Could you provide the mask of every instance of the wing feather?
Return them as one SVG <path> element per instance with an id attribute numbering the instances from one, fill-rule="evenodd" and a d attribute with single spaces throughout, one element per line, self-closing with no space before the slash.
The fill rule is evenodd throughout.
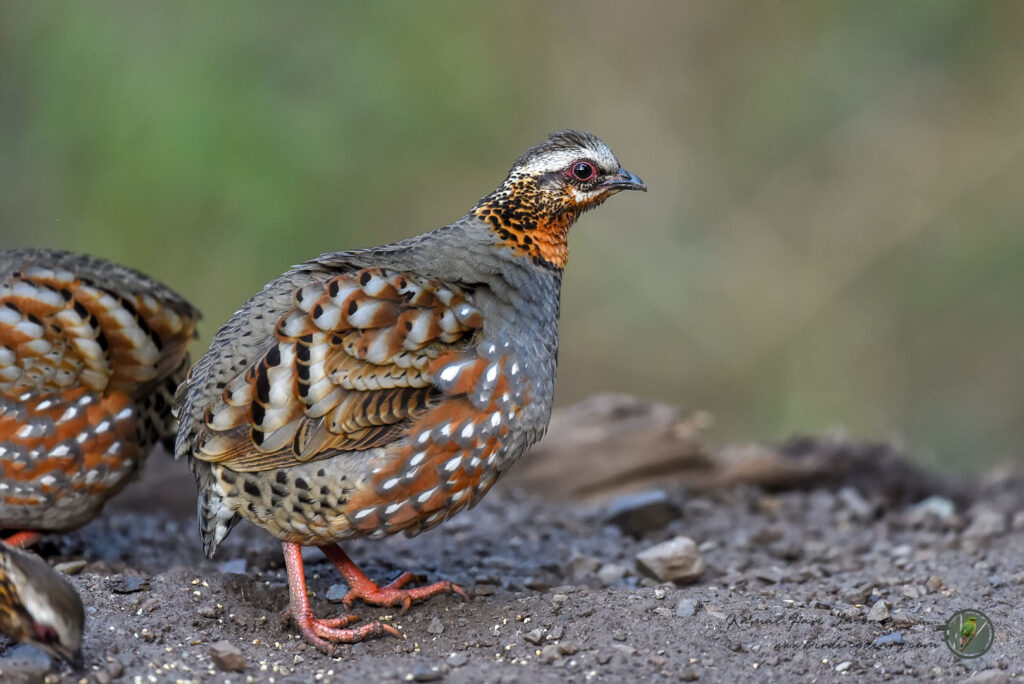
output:
<path id="1" fill-rule="evenodd" d="M 379 268 L 365 268 L 317 282 L 302 284 L 293 291 L 293 305 L 278 318 L 265 351 L 249 365 L 238 369 L 206 408 L 195 455 L 202 460 L 219 463 L 237 471 L 261 471 L 329 457 L 340 452 L 384 446 L 402 437 L 416 418 L 433 408 L 440 396 L 430 372 L 431 362 L 443 354 L 473 345 L 483 321 L 465 290 L 426 277 Z"/>

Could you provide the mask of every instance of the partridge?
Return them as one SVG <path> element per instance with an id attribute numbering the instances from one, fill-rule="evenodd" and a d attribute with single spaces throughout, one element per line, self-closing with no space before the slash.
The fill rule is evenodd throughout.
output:
<path id="1" fill-rule="evenodd" d="M 579 216 L 622 190 L 647 190 L 641 179 L 623 169 L 606 144 L 589 133 L 564 130 L 526 152 L 515 163 L 505 181 L 456 222 L 420 236 L 376 248 L 325 254 L 290 270 L 255 294 L 216 334 L 207 353 L 194 365 L 175 402 L 180 422 L 175 456 L 188 458 L 198 485 L 200 531 L 209 556 L 242 517 L 281 539 L 289 583 L 291 617 L 306 640 L 325 653 L 334 653 L 334 645 L 397 630 L 380 622 L 349 628 L 357 616 L 314 619 L 307 598 L 300 545 L 317 545 L 348 582 L 347 607 L 357 598 L 373 605 L 408 605 L 442 592 L 465 593 L 450 582 L 403 589 L 414 577 L 407 572 L 383 588 L 365 576 L 336 543 L 353 538 L 422 533 L 479 501 L 499 476 L 545 433 L 551 410 L 556 368 L 561 279 L 568 255 L 567 232 Z"/>
<path id="2" fill-rule="evenodd" d="M 26 249 L 0 252 L 0 529 L 22 530 L 8 539 L 9 544 L 28 545 L 45 531 L 65 531 L 88 523 L 139 469 L 152 444 L 173 439 L 174 425 L 170 410 L 174 391 L 187 370 L 187 346 L 194 337 L 198 312 L 175 292 L 138 272 L 95 257 L 53 250 Z"/>
<path id="3" fill-rule="evenodd" d="M 15 641 L 33 644 L 55 657 L 66 661 L 78 667 L 82 664 L 80 646 L 85 617 L 82 602 L 76 590 L 56 571 L 34 554 L 19 550 L 0 542 L 0 631 Z"/>

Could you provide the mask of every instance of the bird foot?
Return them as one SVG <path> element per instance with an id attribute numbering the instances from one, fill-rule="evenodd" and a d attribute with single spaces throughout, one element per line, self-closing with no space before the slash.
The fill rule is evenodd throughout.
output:
<path id="1" fill-rule="evenodd" d="M 440 581 L 429 585 L 405 589 L 401 588 L 417 578 L 413 573 L 406 572 L 392 582 L 382 587 L 367 578 L 360 571 L 361 579 L 351 578 L 346 574 L 346 578 L 350 583 L 350 589 L 343 600 L 343 604 L 349 609 L 357 598 L 366 603 L 379 606 L 401 606 L 400 614 L 405 615 L 412 603 L 422 601 L 438 594 L 453 593 L 468 601 L 468 596 L 462 588 L 449 581 Z"/>
<path id="2" fill-rule="evenodd" d="M 27 548 L 35 544 L 43 535 L 39 532 L 26 530 L 14 533 L 3 539 L 3 542 L 10 546 L 20 548 Z"/>
<path id="3" fill-rule="evenodd" d="M 325 654 L 334 656 L 336 643 L 354 643 L 370 637 L 391 634 L 400 638 L 405 638 L 396 627 L 376 621 L 352 628 L 348 627 L 361 619 L 357 616 L 353 615 L 319 619 L 313 616 L 306 587 L 300 548 L 296 543 L 283 542 L 282 546 L 289 583 L 289 608 L 286 614 L 299 630 L 306 641 Z"/>
<path id="4" fill-rule="evenodd" d="M 404 639 L 403 635 L 393 626 L 377 621 L 360 625 L 354 628 L 348 627 L 360 620 L 359 616 L 349 615 L 332 618 L 315 618 L 308 612 L 295 616 L 289 612 L 289 616 L 293 624 L 298 628 L 304 639 L 322 653 L 334 657 L 337 643 L 355 643 L 370 637 L 382 636 L 388 634 Z"/>

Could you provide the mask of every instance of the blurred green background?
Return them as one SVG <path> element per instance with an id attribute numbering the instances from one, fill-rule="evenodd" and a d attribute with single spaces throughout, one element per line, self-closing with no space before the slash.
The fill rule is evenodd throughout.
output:
<path id="1" fill-rule="evenodd" d="M 320 253 L 397 240 L 452 221 L 499 182 L 516 156 L 560 127 L 585 127 L 606 139 L 626 167 L 646 179 L 650 193 L 617 197 L 575 227 L 564 292 L 559 403 L 607 390 L 637 393 L 715 414 L 715 440 L 764 440 L 841 425 L 856 437 L 900 438 L 922 459 L 954 470 L 1021 459 L 1024 436 L 1024 4 L 952 2 L 456 2 L 26 2 L 0 1 L 0 247 L 43 245 L 91 252 L 142 269 L 181 291 L 206 312 L 196 352 L 250 294 L 290 265 Z"/>

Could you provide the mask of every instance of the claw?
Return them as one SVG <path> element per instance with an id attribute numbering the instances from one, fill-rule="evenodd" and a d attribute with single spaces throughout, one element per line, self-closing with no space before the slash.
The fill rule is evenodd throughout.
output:
<path id="1" fill-rule="evenodd" d="M 356 598 L 372 605 L 385 606 L 401 606 L 399 615 L 404 615 L 414 602 L 422 601 L 441 593 L 453 593 L 467 601 L 469 597 L 463 589 L 449 581 L 441 581 L 430 585 L 406 589 L 402 588 L 416 579 L 414 573 L 406 572 L 390 583 L 382 587 L 370 580 L 351 560 L 339 546 L 333 545 L 320 547 L 329 560 L 334 564 L 349 585 L 349 591 L 343 599 L 343 605 L 350 609 Z"/>
<path id="2" fill-rule="evenodd" d="M 333 657 L 336 652 L 336 643 L 355 643 L 367 638 L 389 634 L 405 639 L 400 631 L 394 626 L 375 621 L 350 628 L 351 625 L 361 620 L 357 615 L 347 615 L 320 619 L 313 617 L 307 593 L 300 548 L 297 544 L 285 542 L 282 545 L 289 582 L 290 604 L 285 614 L 299 630 L 305 640 L 320 651 Z"/>

